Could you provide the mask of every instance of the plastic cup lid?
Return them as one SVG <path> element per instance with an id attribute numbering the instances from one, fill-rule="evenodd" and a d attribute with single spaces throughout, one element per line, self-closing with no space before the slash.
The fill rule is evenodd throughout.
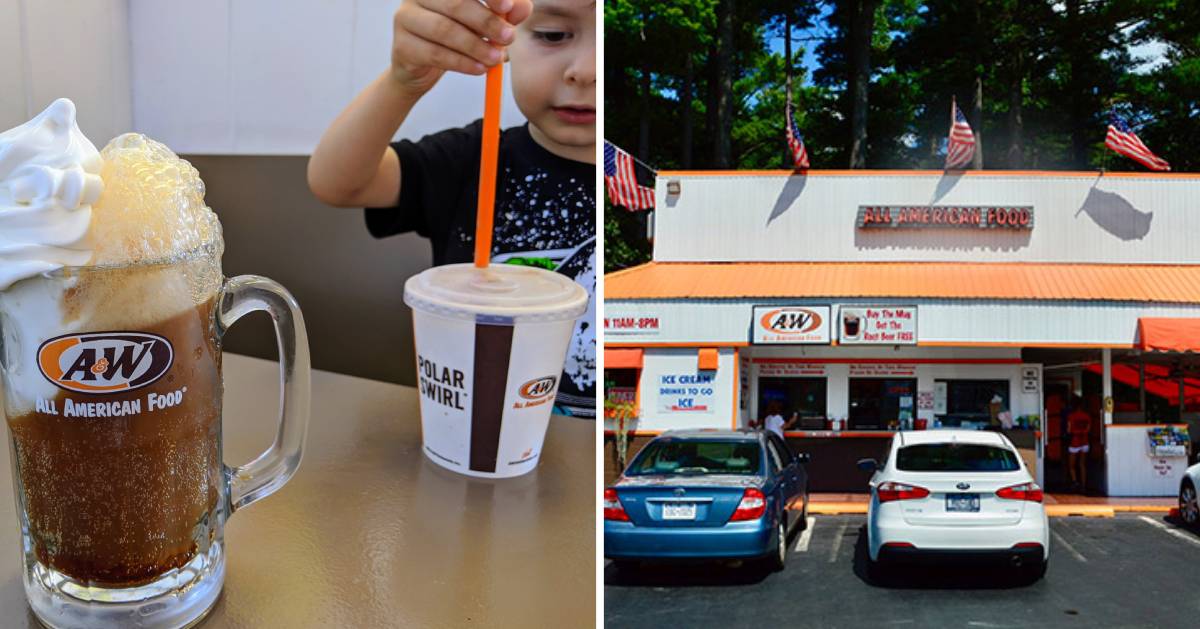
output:
<path id="1" fill-rule="evenodd" d="M 468 263 L 434 267 L 407 279 L 405 286 L 404 300 L 412 308 L 444 316 L 493 323 L 546 322 L 579 318 L 587 309 L 588 293 L 570 277 L 540 268 L 515 265 L 493 264 L 485 269 L 479 269 Z"/>

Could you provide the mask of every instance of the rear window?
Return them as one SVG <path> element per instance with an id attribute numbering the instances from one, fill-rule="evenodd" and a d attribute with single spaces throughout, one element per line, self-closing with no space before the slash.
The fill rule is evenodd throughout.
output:
<path id="1" fill-rule="evenodd" d="M 737 474 L 752 475 L 758 473 L 760 465 L 760 449 L 758 443 L 743 441 L 717 441 L 713 440 L 681 441 L 671 441 L 651 442 L 640 454 L 627 475 L 675 474 L 693 475 L 714 474 Z"/>
<path id="2" fill-rule="evenodd" d="M 943 443 L 914 445 L 900 448 L 897 454 L 897 469 L 904 471 L 927 472 L 957 472 L 962 471 L 991 472 L 1007 472 L 1020 470 L 1020 466 L 1015 453 L 1004 447 L 975 444 Z"/>

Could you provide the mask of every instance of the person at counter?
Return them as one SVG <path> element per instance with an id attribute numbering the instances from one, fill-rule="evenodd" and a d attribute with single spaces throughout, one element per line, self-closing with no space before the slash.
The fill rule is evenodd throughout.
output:
<path id="1" fill-rule="evenodd" d="M 780 438 L 784 438 L 784 431 L 792 428 L 799 419 L 798 413 L 793 412 L 791 418 L 785 421 L 782 416 L 782 405 L 777 401 L 772 401 L 767 408 L 768 415 L 760 421 L 751 420 L 750 425 L 752 428 L 769 430 L 777 434 Z"/>
<path id="2" fill-rule="evenodd" d="M 1068 449 L 1068 469 L 1073 488 L 1081 492 L 1087 489 L 1087 458 L 1090 447 L 1089 443 L 1092 420 L 1085 408 L 1082 397 L 1074 396 L 1071 409 L 1067 416 L 1067 429 L 1069 438 Z"/>

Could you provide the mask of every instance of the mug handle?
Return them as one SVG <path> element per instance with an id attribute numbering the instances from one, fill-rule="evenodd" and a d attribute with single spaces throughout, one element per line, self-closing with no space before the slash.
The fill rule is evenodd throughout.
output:
<path id="1" fill-rule="evenodd" d="M 287 482 L 299 467 L 308 424 L 311 380 L 310 357 L 304 321 L 297 303 L 288 291 L 276 282 L 261 276 L 243 275 L 226 281 L 221 292 L 216 324 L 218 337 L 243 316 L 252 312 L 263 311 L 271 315 L 278 345 L 281 385 L 281 405 L 278 431 L 272 445 L 250 463 L 233 468 L 223 466 L 227 488 L 229 515 L 275 492 Z"/>

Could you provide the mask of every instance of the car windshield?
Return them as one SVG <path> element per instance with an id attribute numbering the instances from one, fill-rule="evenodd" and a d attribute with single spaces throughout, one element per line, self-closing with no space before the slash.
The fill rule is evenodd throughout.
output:
<path id="1" fill-rule="evenodd" d="M 758 473 L 760 464 L 760 451 L 758 443 L 749 441 L 687 440 L 652 441 L 638 457 L 627 473 L 633 475 L 677 474 L 681 475 L 732 474 L 752 475 Z"/>
<path id="2" fill-rule="evenodd" d="M 957 472 L 961 471 L 982 472 L 1007 472 L 1020 470 L 1020 466 L 1015 453 L 1011 450 L 1003 447 L 977 444 L 949 443 L 937 443 L 906 446 L 899 449 L 897 456 L 897 469 L 904 471 L 925 472 Z"/>

